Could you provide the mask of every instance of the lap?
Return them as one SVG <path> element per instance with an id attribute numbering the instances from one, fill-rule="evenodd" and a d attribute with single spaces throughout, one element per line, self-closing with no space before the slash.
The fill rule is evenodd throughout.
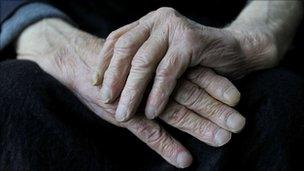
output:
<path id="1" fill-rule="evenodd" d="M 1 130 L 0 139 L 1 146 L 0 153 L 0 170 L 7 168 L 27 168 L 39 170 L 44 168 L 59 169 L 95 170 L 106 169 L 121 170 L 119 169 L 133 168 L 149 170 L 174 169 L 133 136 L 125 130 L 111 125 L 101 120 L 91 112 L 68 90 L 53 78 L 44 72 L 34 63 L 27 61 L 10 60 L 0 63 L 0 126 Z M 213 170 L 230 167 L 234 168 L 237 164 L 241 167 L 254 167 L 262 169 L 270 165 L 274 168 L 281 167 L 280 162 L 289 161 L 291 152 L 298 150 L 293 147 L 301 142 L 301 134 L 304 130 L 299 127 L 303 122 L 303 87 L 303 79 L 290 71 L 282 69 L 273 69 L 253 74 L 241 80 L 238 84 L 243 97 L 238 107 L 247 119 L 247 124 L 245 128 L 240 134 L 233 137 L 231 142 L 223 147 L 217 148 L 210 147 L 187 135 L 171 128 L 167 128 L 192 151 L 196 161 L 188 170 Z M 290 166 L 286 163 L 286 168 Z"/>
<path id="2" fill-rule="evenodd" d="M 232 139 L 231 145 L 234 150 L 227 154 L 239 152 L 240 153 L 236 159 L 244 166 L 261 170 L 291 170 L 300 158 L 297 158 L 299 152 L 304 149 L 299 144 L 303 143 L 304 130 L 302 125 L 304 124 L 304 81 L 302 77 L 289 70 L 282 68 L 276 68 L 258 72 L 250 75 L 240 81 L 239 85 L 242 96 L 241 102 L 238 107 L 240 112 L 244 114 L 247 120 L 247 125 L 241 134 Z"/>

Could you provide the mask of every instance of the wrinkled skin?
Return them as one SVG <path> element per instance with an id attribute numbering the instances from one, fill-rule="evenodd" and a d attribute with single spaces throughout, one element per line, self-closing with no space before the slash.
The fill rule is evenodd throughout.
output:
<path id="1" fill-rule="evenodd" d="M 101 54 L 101 59 L 95 80 L 95 85 L 102 85 L 101 96 L 102 100 L 106 103 L 114 102 L 120 96 L 119 102 L 115 117 L 117 121 L 126 121 L 134 114 L 142 98 L 142 95 L 146 88 L 149 81 L 154 78 L 153 87 L 149 95 L 145 109 L 145 113 L 148 118 L 154 118 L 162 113 L 178 80 L 188 67 L 199 66 L 205 66 L 213 69 L 217 72 L 230 78 L 238 78 L 254 70 L 269 67 L 275 64 L 276 59 L 272 59 L 276 50 L 272 42 L 272 38 L 260 30 L 257 32 L 225 28 L 221 29 L 204 26 L 188 19 L 180 14 L 172 8 L 161 8 L 148 14 L 140 19 L 113 32 L 107 38 Z M 233 102 L 227 104 L 232 106 L 237 103 L 238 95 L 234 92 L 230 92 L 236 95 L 227 101 Z"/>
<path id="2" fill-rule="evenodd" d="M 92 85 L 93 75 L 98 66 L 97 60 L 100 59 L 99 52 L 105 41 L 75 28 L 58 19 L 45 19 L 29 27 L 22 33 L 17 42 L 17 49 L 18 59 L 27 59 L 35 62 L 44 70 L 58 80 L 69 89 L 87 106 L 97 115 L 109 122 L 115 125 L 128 129 L 141 140 L 158 153 L 167 161 L 177 167 L 182 168 L 189 166 L 191 164 L 192 158 L 188 150 L 172 137 L 157 123 L 144 117 L 140 114 L 135 116 L 126 122 L 117 122 L 114 116 L 117 106 L 117 102 L 106 104 L 101 100 L 101 92 L 100 87 Z M 231 132 L 237 132 L 241 130 L 245 123 L 245 119 L 236 111 L 226 104 L 235 105 L 241 95 L 229 80 L 216 74 L 212 70 L 202 67 L 198 67 L 188 73 L 180 83 L 173 98 L 170 102 L 165 110 L 160 116 L 163 121 L 180 130 L 188 133 L 202 141 L 213 146 L 219 146 L 223 145 L 229 141 L 231 137 Z"/>

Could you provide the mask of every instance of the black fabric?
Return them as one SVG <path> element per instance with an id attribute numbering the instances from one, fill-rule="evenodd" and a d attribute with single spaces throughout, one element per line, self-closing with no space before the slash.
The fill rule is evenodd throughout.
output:
<path id="1" fill-rule="evenodd" d="M 192 19 L 202 24 L 218 27 L 222 27 L 231 22 L 245 6 L 248 0 L 236 0 L 232 1 L 218 0 L 205 0 L 200 1 L 194 0 L 181 1 L 171 0 L 150 0 L 146 1 L 138 0 L 130 0 L 126 1 L 122 0 L 92 0 L 88 1 L 78 0 L 67 0 L 63 2 L 56 0 L 49 0 L 49 3 L 63 11 L 77 23 L 81 29 L 85 30 L 98 36 L 105 37 L 112 31 L 124 25 L 139 19 L 151 11 L 156 10 L 161 7 L 172 7 L 187 17 Z"/>
<path id="2" fill-rule="evenodd" d="M 52 77 L 44 72 L 34 63 L 27 61 L 10 60 L 0 63 L 0 155 L 0 170 L 153 170 L 157 171 L 164 170 L 178 170 L 166 162 L 133 135 L 122 128 L 118 128 L 103 121 L 91 112 L 69 91 Z M 241 91 L 243 97 L 238 108 L 247 119 L 247 124 L 244 130 L 239 134 L 234 135 L 228 144 L 219 148 L 210 147 L 194 138 L 168 126 L 165 127 L 194 154 L 194 163 L 188 170 L 291 170 L 299 166 L 303 168 L 301 155 L 296 154 L 303 154 L 303 145 L 304 83 L 301 77 L 285 69 L 279 68 L 259 72 L 251 75 L 237 83 Z"/>
<path id="3" fill-rule="evenodd" d="M 12 60 L 0 62 L 0 170 L 157 170 L 178 170 L 166 162 L 143 143 L 125 129 L 118 128 L 102 120 L 91 112 L 69 91 L 56 80 L 44 72 L 33 62 Z M 297 74 L 303 72 L 301 58 L 303 54 L 303 23 L 296 35 L 294 43 L 279 68 L 262 71 L 249 75 L 236 83 L 242 94 L 242 99 L 237 109 L 247 118 L 246 128 L 239 134 L 233 135 L 231 142 L 224 146 L 219 148 L 210 147 L 190 136 L 162 123 L 170 133 L 184 144 L 190 150 L 194 157 L 194 163 L 188 170 L 296 170 L 303 170 L 302 164 L 304 125 L 304 89 L 303 77 Z M 136 1 L 126 1 L 122 2 L 111 0 L 101 2 L 76 0 L 72 1 L 57 1 L 51 0 L 51 4 L 68 14 L 83 29 L 91 33 L 104 37 L 112 30 L 138 18 L 150 11 L 162 6 L 172 6 L 186 16 L 204 24 L 212 26 L 223 26 L 231 21 L 245 5 L 245 1 L 202 1 L 203 5 L 190 0 L 186 3 L 168 0 L 141 1 L 140 6 L 134 5 Z M 1 60 L 8 57 L 15 58 L 13 46 L 0 53 Z"/>

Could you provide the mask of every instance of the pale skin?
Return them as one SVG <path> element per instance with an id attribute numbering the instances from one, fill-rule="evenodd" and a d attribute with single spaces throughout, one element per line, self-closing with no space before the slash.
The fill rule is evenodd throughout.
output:
<path id="1" fill-rule="evenodd" d="M 161 86 L 167 86 L 171 90 L 163 96 L 159 96 L 160 100 L 168 98 L 182 73 L 187 69 L 187 73 L 180 80 L 168 104 L 164 104 L 153 116 L 146 114 L 151 118 L 158 116 L 165 122 L 187 133 L 212 146 L 222 146 L 230 140 L 232 132 L 239 132 L 245 124 L 245 118 L 232 108 L 239 100 L 240 94 L 233 84 L 227 79 L 215 73 L 217 72 L 232 77 L 239 77 L 251 71 L 272 66 L 276 63 L 280 55 L 284 53 L 283 49 L 276 39 L 281 39 L 277 34 L 275 29 L 265 29 L 272 39 L 265 39 L 263 29 L 256 32 L 247 28 L 243 30 L 239 29 L 244 24 L 256 28 L 253 21 L 257 20 L 259 24 L 266 17 L 262 15 L 255 18 L 246 17 L 251 16 L 255 8 L 260 9 L 264 6 L 255 7 L 251 3 L 241 14 L 235 22 L 225 29 L 207 28 L 214 31 L 214 34 L 208 33 L 218 38 L 225 34 L 229 37 L 224 47 L 228 47 L 229 53 L 219 50 L 222 58 L 218 58 L 206 60 L 208 56 L 194 58 L 189 61 L 187 66 L 183 63 L 174 63 L 174 71 L 167 72 L 169 80 L 159 79 L 161 83 L 155 91 L 168 91 Z M 106 78 L 110 79 L 112 70 L 108 68 L 111 64 L 113 68 L 120 69 L 116 66 L 130 66 L 124 70 L 112 75 L 114 81 L 125 80 L 116 74 L 122 75 L 127 81 L 132 71 L 132 65 L 127 65 L 118 60 L 116 63 L 111 60 L 115 58 L 115 49 L 118 40 L 133 28 L 131 24 L 113 33 L 106 41 L 85 33 L 58 19 L 46 19 L 27 28 L 19 37 L 17 43 L 18 59 L 26 59 L 34 61 L 43 69 L 58 80 L 68 88 L 86 105 L 99 116 L 112 124 L 126 128 L 173 165 L 180 168 L 188 167 L 193 160 L 188 150 L 172 137 L 157 123 L 144 117 L 140 113 L 133 116 L 141 97 L 136 99 L 130 107 L 132 112 L 121 122 L 115 114 L 123 96 L 120 92 L 128 86 L 124 82 L 116 84 L 120 86 L 110 87 L 110 93 L 118 97 L 108 100 L 104 95 L 104 86 Z M 289 21 L 288 30 L 291 36 L 299 20 L 301 9 L 297 9 L 293 3 L 283 5 L 284 9 L 288 7 L 293 9 L 294 13 L 280 16 L 275 13 L 280 19 Z M 146 77 L 142 80 L 142 87 L 135 86 L 141 78 L 152 73 L 142 73 L 138 77 L 130 78 L 134 90 L 141 90 L 131 95 L 137 97 L 138 92 L 142 92 L 147 82 Z M 160 61 L 147 65 L 151 68 L 148 72 L 158 72 L 162 62 L 165 67 L 164 56 L 156 58 Z M 131 64 L 143 45 L 143 41 L 136 50 L 134 56 L 130 55 L 131 51 L 126 51 L 127 56 L 126 60 Z M 148 54 L 158 54 L 164 51 L 160 48 L 147 46 Z M 195 42 L 188 41 L 192 44 L 183 44 L 187 50 L 200 45 Z M 252 45 L 237 42 L 243 40 L 254 40 Z M 151 93 L 147 102 L 159 103 L 157 98 L 151 98 Z M 250 35 L 259 35 L 262 37 L 243 37 L 250 30 Z M 231 55 L 231 48 L 244 55 Z M 244 61 L 248 64 L 253 61 L 248 69 L 242 65 Z M 245 59 L 249 60 L 240 60 L 243 62 L 229 63 L 235 59 Z M 179 58 L 167 60 L 178 62 L 186 59 Z M 200 37 L 196 35 L 187 35 L 189 39 Z M 196 23 L 189 28 L 202 28 Z M 257 48 L 260 43 L 268 50 Z M 186 68 L 194 65 L 198 66 L 191 70 Z M 218 64 L 213 66 L 207 66 L 208 62 L 212 64 Z M 111 87 L 118 91 L 117 96 Z M 173 11 L 165 8 L 164 12 Z M 259 49 L 256 56 L 254 49 Z M 92 75 L 95 81 L 92 85 Z M 274 9 L 277 13 L 281 14 L 281 12 Z M 249 22 L 243 19 L 250 18 Z M 98 63 L 97 63 L 101 58 L 103 62 Z M 152 36 L 148 35 L 147 41 Z M 235 36 L 229 36 L 228 32 Z M 283 47 L 289 47 L 285 43 Z M 129 41 L 123 40 L 126 44 Z M 152 80 L 151 76 L 147 78 Z"/>
<path id="2" fill-rule="evenodd" d="M 126 121 L 134 115 L 149 81 L 153 80 L 153 86 L 150 92 L 145 109 L 145 115 L 151 119 L 156 117 L 162 113 L 177 82 L 181 76 L 189 67 L 200 66 L 211 68 L 218 73 L 233 79 L 241 77 L 253 71 L 266 68 L 272 67 L 277 64 L 284 54 L 288 47 L 302 15 L 301 1 L 252 1 L 230 25 L 224 28 L 215 28 L 202 25 L 188 19 L 180 14 L 175 10 L 171 8 L 161 8 L 148 14 L 140 19 L 111 33 L 106 40 L 105 45 L 101 53 L 101 62 L 95 76 L 95 85 L 101 85 L 101 99 L 106 103 L 111 103 L 119 97 L 118 107 L 116 111 L 115 117 L 117 121 Z M 213 97 L 229 106 L 235 105 L 239 98 L 238 92 L 233 89 L 228 89 L 225 91 L 216 93 L 212 91 Z M 236 115 L 235 118 L 240 117 L 234 121 L 240 120 L 241 116 Z M 225 98 L 230 93 L 229 99 Z M 211 121 L 222 126 L 216 121 Z"/>
<path id="3" fill-rule="evenodd" d="M 192 157 L 188 150 L 168 133 L 156 122 L 145 118 L 143 114 L 139 114 L 127 121 L 122 123 L 115 120 L 115 113 L 117 106 L 117 102 L 109 104 L 105 104 L 100 98 L 101 93 L 100 88 L 92 84 L 92 77 L 98 66 L 99 52 L 104 45 L 104 40 L 96 37 L 77 29 L 65 22 L 59 19 L 46 19 L 36 23 L 24 30 L 17 41 L 17 58 L 30 60 L 36 62 L 41 68 L 59 81 L 69 89 L 87 106 L 97 115 L 110 123 L 127 129 L 159 154 L 166 160 L 173 165 L 177 167 L 182 168 L 189 166 L 192 161 Z M 215 98 L 219 96 L 221 91 L 228 89 L 234 89 L 237 93 L 239 99 L 239 93 L 236 88 L 230 81 L 223 77 L 216 74 L 209 68 L 199 67 L 190 71 L 183 78 L 186 80 L 181 80 L 175 94 L 167 108 L 160 117 L 164 122 L 195 137 L 201 141 L 215 147 L 221 146 L 227 143 L 231 137 L 231 133 L 240 131 L 245 123 L 245 119 L 239 120 L 241 127 L 231 124 L 231 120 L 240 115 L 237 111 Z M 227 103 L 234 103 L 231 100 Z"/>

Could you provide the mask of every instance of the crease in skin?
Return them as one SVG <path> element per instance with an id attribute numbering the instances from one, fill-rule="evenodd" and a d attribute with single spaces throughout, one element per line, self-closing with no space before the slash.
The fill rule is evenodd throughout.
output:
<path id="1" fill-rule="evenodd" d="M 130 130 L 133 122 L 133 128 L 140 124 L 138 120 L 142 119 L 142 124 L 152 124 L 152 130 L 156 126 L 160 126 L 155 122 L 142 117 L 137 116 L 131 119 L 131 125 L 116 122 L 113 116 L 117 104 L 105 104 L 100 102 L 98 92 L 99 94 L 99 88 L 91 84 L 91 76 L 94 72 L 96 65 L 93 60 L 97 58 L 98 52 L 93 49 L 101 45 L 96 46 L 95 43 L 100 43 L 100 41 L 80 41 L 82 40 L 76 42 L 81 42 L 80 47 L 76 47 L 76 52 L 75 50 L 60 52 L 64 60 L 60 60 L 57 65 L 65 65 L 66 69 L 71 71 L 67 71 L 67 77 L 61 78 L 63 73 L 57 67 L 54 59 L 58 53 L 46 54 L 44 56 L 40 56 L 39 60 L 30 58 L 34 56 L 27 57 L 31 60 L 38 63 L 41 67 L 44 70 L 70 89 L 69 85 L 71 84 L 78 85 L 72 88 L 73 93 L 98 116 L 112 124 L 124 127 Z M 149 146 L 158 153 L 170 163 L 177 167 L 183 168 L 189 166 L 193 160 L 188 150 L 183 147 L 178 141 L 174 139 L 167 133 L 165 139 L 172 139 L 168 144 L 159 143 L 158 148 L 153 148 L 150 143 Z M 81 33 L 77 32 L 74 36 L 78 36 L 82 39 L 87 40 L 85 36 L 81 31 Z M 147 138 L 142 136 L 141 140 L 147 143 Z M 22 48 L 27 45 L 27 41 L 23 41 Z M 62 45 L 58 44 L 58 48 L 54 49 L 60 51 Z M 139 136 L 137 131 L 133 129 L 133 133 L 137 136 Z M 174 151 L 174 155 L 168 154 L 171 150 Z M 38 39 L 38 41 L 32 40 L 35 43 L 42 41 Z M 151 128 L 147 131 L 153 134 Z M 95 39 L 95 37 L 88 37 L 88 39 Z M 56 37 L 52 34 L 56 42 Z M 162 148 L 167 149 L 162 152 Z M 72 63 L 68 62 L 71 58 Z M 38 27 L 36 31 L 41 29 Z"/>
<path id="2" fill-rule="evenodd" d="M 149 31 L 138 26 L 129 31 L 132 33 L 127 33 L 121 37 L 119 39 L 115 46 L 116 49 L 114 51 L 113 57 L 109 66 L 105 73 L 103 81 L 103 84 L 105 84 L 109 86 L 111 92 L 110 93 L 106 92 L 103 88 L 104 85 L 102 85 L 101 92 L 101 96 L 105 99 L 109 99 L 109 103 L 110 102 L 119 96 L 127 80 L 128 74 L 130 70 L 131 66 L 132 59 L 131 57 L 135 54 L 137 49 L 140 48 L 141 43 L 143 43 L 148 38 L 149 32 Z M 138 33 L 134 36 L 130 36 L 139 31 L 141 32 L 139 33 Z M 116 82 L 112 80 L 119 80 L 119 82 L 115 83 Z M 132 43 L 127 43 L 127 42 L 131 42 Z M 111 95 L 112 96 L 107 96 L 107 95 Z"/>
<path id="3" fill-rule="evenodd" d="M 112 58 L 114 45 L 120 37 L 121 36 L 126 32 L 132 29 L 137 26 L 139 22 L 137 21 L 134 22 L 129 24 L 115 31 L 110 33 L 107 38 L 104 42 L 105 43 L 103 47 L 100 50 L 98 54 L 99 57 L 103 57 L 107 59 L 107 61 L 105 61 L 101 60 L 101 61 L 95 70 L 92 80 L 92 84 L 95 86 L 101 86 L 102 84 L 104 74 L 107 68 L 108 68 L 109 62 L 111 59 Z M 104 51 L 108 52 L 107 53 L 103 55 Z"/>
<path id="4" fill-rule="evenodd" d="M 240 93 L 238 91 L 229 80 L 225 78 L 214 73 L 215 72 L 208 68 L 197 68 L 187 73 L 187 80 L 193 83 L 199 87 L 207 91 L 212 97 L 229 105 L 232 106 L 236 105 L 238 102 L 240 97 Z M 225 93 L 230 87 L 236 90 L 228 93 Z"/>
<path id="5" fill-rule="evenodd" d="M 225 60 L 221 62 L 221 60 L 216 60 L 215 58 L 215 65 L 217 61 L 217 63 L 214 67 L 215 70 L 220 70 L 224 75 L 225 73 L 228 75 L 232 73 L 235 74 L 239 74 L 244 71 L 243 75 L 247 70 L 248 73 L 248 68 L 251 69 L 258 69 L 254 67 L 257 67 L 261 65 L 255 66 L 248 66 L 244 65 L 236 59 L 228 58 L 228 60 L 227 61 L 227 57 L 225 62 Z M 266 24 L 269 24 L 268 18 L 270 20 L 272 13 L 268 7 L 269 7 L 268 5 L 266 9 L 267 15 L 267 20 Z M 217 138 L 216 137 L 218 144 L 219 144 L 223 143 L 223 139 L 221 139 L 222 137 L 226 137 L 225 136 L 223 133 L 219 132 L 220 138 Z M 99 80 L 102 74 L 99 74 L 98 76 L 99 78 L 93 78 L 93 84 L 98 84 Z M 222 56 L 223 51 L 222 53 L 221 49 L 217 50 L 213 50 L 219 54 L 214 56 Z M 274 22 L 273 27 L 278 25 L 281 23 L 279 22 Z M 265 8 L 258 16 L 264 13 L 265 13 Z M 228 61 L 227 68 L 225 67 L 227 66 L 223 64 Z M 232 116 L 232 120 L 235 120 L 235 118 L 233 119 L 234 116 L 230 115 Z M 275 40 L 284 40 L 278 38 Z M 282 30 L 276 30 L 275 31 L 279 32 Z M 237 71 L 233 70 L 237 67 Z M 226 122 L 230 122 L 228 118 Z M 269 5 L 270 4 L 270 0 L 267 4 Z M 295 28 L 291 25 L 292 29 L 291 30 Z M 247 64 L 253 64 L 253 62 L 249 63 Z M 275 14 L 273 17 L 277 17 Z M 247 35 L 241 35 L 244 36 L 249 36 Z M 276 48 L 281 49 L 281 48 L 276 47 Z M 291 36 L 287 36 L 288 38 Z M 56 44 L 52 44 L 53 46 Z M 232 64 L 230 63 L 228 62 L 232 62 Z M 71 45 L 74 46 L 75 44 Z M 209 105 L 209 106 L 213 107 L 210 105 Z M 282 28 L 284 27 L 279 27 Z M 245 42 L 240 42 L 243 43 Z M 215 48 L 210 48 L 213 49 Z"/>

